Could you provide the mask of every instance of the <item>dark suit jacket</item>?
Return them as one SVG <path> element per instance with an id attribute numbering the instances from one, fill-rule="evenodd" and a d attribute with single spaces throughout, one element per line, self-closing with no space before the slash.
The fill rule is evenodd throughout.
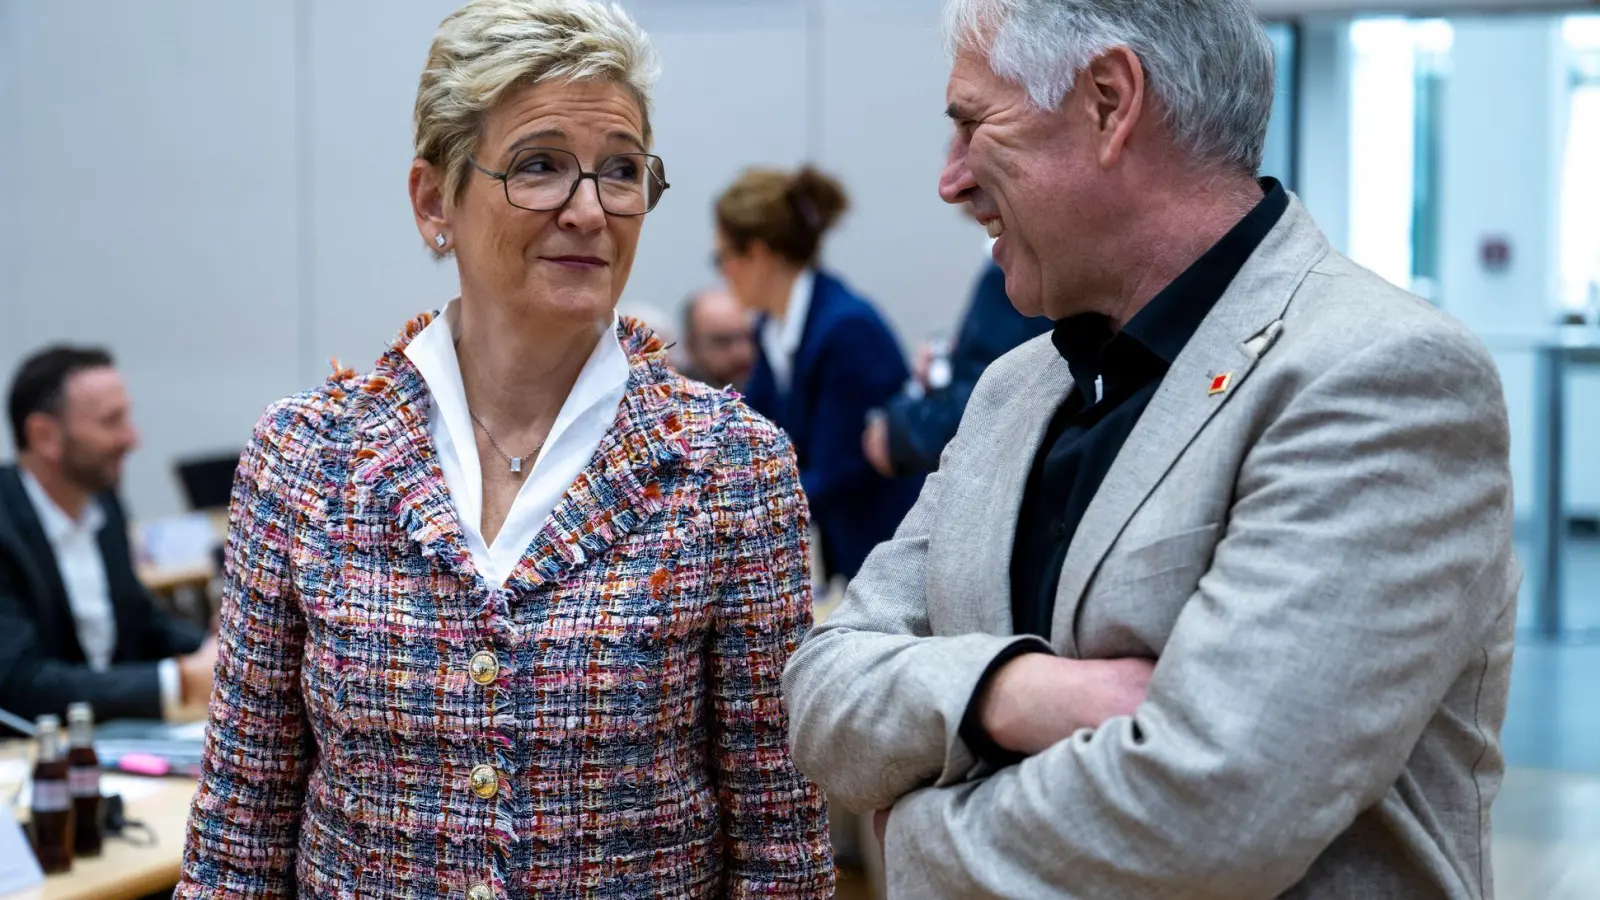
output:
<path id="1" fill-rule="evenodd" d="M 968 400 L 980 377 L 992 362 L 1029 340 L 1052 329 L 1051 321 L 1043 317 L 1024 317 L 1011 303 L 1005 288 L 1005 275 L 999 267 L 990 261 L 978 281 L 950 355 L 951 381 L 947 386 L 918 399 L 903 394 L 892 400 L 887 409 L 891 456 L 899 472 L 930 472 L 938 468 L 941 453 L 956 433 Z"/>
<path id="2" fill-rule="evenodd" d="M 77 637 L 76 626 L 54 554 L 16 467 L 0 465 L 0 707 L 30 719 L 44 713 L 62 714 L 69 703 L 83 700 L 93 705 L 97 719 L 162 717 L 157 661 L 196 650 L 204 639 L 204 629 L 165 615 L 156 607 L 134 572 L 127 535 L 127 523 L 118 499 L 110 493 L 98 498 L 107 520 L 99 539 L 118 630 L 113 663 L 105 672 L 90 671 Z"/>
<path id="3" fill-rule="evenodd" d="M 861 450 L 868 411 L 883 407 L 902 389 L 910 374 L 899 344 L 877 311 L 838 279 L 818 271 L 788 391 L 780 393 L 763 348 L 745 392 L 748 404 L 787 431 L 797 452 L 803 486 L 821 534 L 824 563 L 828 573 L 853 576 L 874 547 L 891 536 L 920 493 L 922 476 L 886 480 L 874 471 Z"/>

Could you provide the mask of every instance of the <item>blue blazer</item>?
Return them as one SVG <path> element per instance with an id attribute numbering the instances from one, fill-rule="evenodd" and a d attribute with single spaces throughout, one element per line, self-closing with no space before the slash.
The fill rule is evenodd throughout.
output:
<path id="1" fill-rule="evenodd" d="M 891 537 L 920 492 L 922 476 L 886 480 L 875 472 L 861 450 L 868 411 L 886 406 L 902 389 L 910 374 L 898 342 L 877 310 L 838 279 L 818 271 L 788 391 L 779 392 L 771 365 L 761 349 L 745 393 L 748 404 L 788 432 L 798 457 L 802 484 L 820 532 L 826 573 L 853 577 L 872 548 Z"/>
<path id="2" fill-rule="evenodd" d="M 1006 292 L 1004 272 L 990 261 L 977 283 L 950 354 L 951 380 L 947 386 L 917 399 L 905 394 L 896 397 L 887 408 L 891 456 L 898 472 L 935 471 L 946 444 L 954 437 L 971 393 L 988 365 L 1029 340 L 1051 330 L 1053 323 L 1045 317 L 1025 317 L 1014 308 Z"/>

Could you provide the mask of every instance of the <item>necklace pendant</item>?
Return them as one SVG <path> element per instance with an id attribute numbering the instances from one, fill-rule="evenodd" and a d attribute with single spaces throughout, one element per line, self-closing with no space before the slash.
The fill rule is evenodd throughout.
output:
<path id="1" fill-rule="evenodd" d="M 521 473 L 522 469 L 523 459 L 520 457 L 512 457 L 510 460 L 510 471 L 513 473 Z"/>

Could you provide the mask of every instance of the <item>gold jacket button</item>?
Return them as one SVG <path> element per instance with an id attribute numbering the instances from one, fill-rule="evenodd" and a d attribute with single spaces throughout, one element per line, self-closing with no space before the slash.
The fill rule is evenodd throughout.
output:
<path id="1" fill-rule="evenodd" d="M 478 882 L 473 884 L 468 888 L 467 895 L 468 900 L 495 900 L 495 896 L 493 891 L 486 883 Z"/>
<path id="2" fill-rule="evenodd" d="M 491 765 L 478 765 L 470 773 L 471 790 L 478 797 L 484 799 L 494 798 L 498 791 L 498 773 Z"/>
<path id="3" fill-rule="evenodd" d="M 471 660 L 469 666 L 470 675 L 473 681 L 480 685 L 486 685 L 492 683 L 498 675 L 500 670 L 499 662 L 494 652 L 487 650 L 483 650 L 474 655 Z"/>

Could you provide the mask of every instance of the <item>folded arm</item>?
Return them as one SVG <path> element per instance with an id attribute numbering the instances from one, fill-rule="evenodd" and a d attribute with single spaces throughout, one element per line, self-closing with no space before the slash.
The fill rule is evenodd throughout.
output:
<path id="1" fill-rule="evenodd" d="M 925 566 L 930 528 L 940 514 L 942 489 L 949 479 L 965 477 L 984 461 L 972 458 L 959 431 L 938 471 L 928 478 L 917 502 L 892 539 L 876 548 L 851 583 L 845 600 L 824 625 L 813 630 L 792 659 L 785 675 L 785 692 L 790 704 L 792 748 L 800 768 L 823 785 L 832 800 L 858 812 L 886 807 L 905 794 L 929 783 L 954 784 L 967 778 L 979 761 L 960 737 L 960 726 L 969 700 L 990 662 L 1013 644 L 1026 643 L 1050 653 L 1049 645 L 1036 638 L 975 634 L 933 637 L 927 613 Z M 980 388 L 973 402 L 982 404 L 985 391 Z"/>

